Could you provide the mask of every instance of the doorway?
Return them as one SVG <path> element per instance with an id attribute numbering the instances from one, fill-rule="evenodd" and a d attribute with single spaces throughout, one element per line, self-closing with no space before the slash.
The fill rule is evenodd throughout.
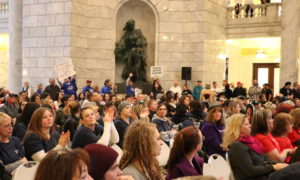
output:
<path id="1" fill-rule="evenodd" d="M 260 87 L 262 87 L 263 84 L 268 83 L 273 92 L 274 95 L 278 93 L 279 91 L 279 73 L 280 75 L 279 67 L 279 63 L 254 63 L 253 66 L 253 80 L 256 79 L 257 79 Z"/>

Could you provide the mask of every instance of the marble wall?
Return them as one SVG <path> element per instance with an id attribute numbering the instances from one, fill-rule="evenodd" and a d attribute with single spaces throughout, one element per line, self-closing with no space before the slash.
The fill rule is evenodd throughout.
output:
<path id="1" fill-rule="evenodd" d="M 23 2 L 23 76 L 23 81 L 30 80 L 31 84 L 35 87 L 38 82 L 47 83 L 49 77 L 55 77 L 54 66 L 59 64 L 67 60 L 72 59 L 77 73 L 78 87 L 82 87 L 87 79 L 91 79 L 93 83 L 102 86 L 105 79 L 111 79 L 115 82 L 115 63 L 114 52 L 115 44 L 118 40 L 120 28 L 125 24 L 118 22 L 117 14 L 122 11 L 122 6 L 129 0 L 61 0 L 57 1 L 37 0 L 27 0 Z M 164 66 L 164 75 L 161 79 L 164 87 L 170 87 L 174 79 L 181 80 L 181 66 L 192 66 L 192 82 L 188 84 L 192 87 L 195 81 L 200 80 L 205 82 L 222 81 L 225 70 L 224 61 L 217 58 L 218 54 L 225 54 L 226 24 L 226 0 L 132 0 L 132 3 L 139 3 L 143 2 L 147 8 L 153 11 L 155 18 L 155 33 L 153 36 L 153 43 L 155 42 L 155 52 L 152 56 L 153 65 Z M 154 26 L 154 23 L 147 22 L 148 26 Z"/>
<path id="2" fill-rule="evenodd" d="M 51 1 L 51 2 L 44 0 L 27 0 L 23 2 L 23 51 L 22 55 L 23 61 L 23 81 L 29 81 L 34 89 L 41 81 L 44 85 L 48 83 L 48 79 L 55 77 L 54 66 L 62 63 L 70 59 L 71 51 L 71 4 L 70 0 Z"/>

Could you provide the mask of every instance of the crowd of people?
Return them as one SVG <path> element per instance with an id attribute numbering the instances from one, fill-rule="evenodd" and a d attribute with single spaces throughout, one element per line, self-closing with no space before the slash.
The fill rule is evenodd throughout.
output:
<path id="1" fill-rule="evenodd" d="M 209 156 L 216 154 L 228 159 L 235 179 L 277 179 L 296 172 L 291 169 L 300 169 L 298 162 L 300 155 L 297 148 L 300 143 L 300 84 L 288 82 L 280 90 L 280 94 L 275 95 L 268 84 L 264 84 L 262 88 L 258 85 L 257 80 L 253 80 L 253 85 L 247 89 L 243 87 L 243 83 L 230 84 L 224 80 L 220 88 L 216 82 L 202 86 L 202 81 L 197 81 L 194 87 L 191 91 L 185 83 L 181 88 L 175 79 L 173 86 L 165 90 L 158 79 L 154 80 L 150 94 L 135 94 L 131 90 L 134 86 L 130 76 L 126 83 L 129 87 L 124 95 L 117 94 L 111 80 L 106 80 L 103 87 L 92 86 L 92 81 L 88 80 L 80 93 L 77 87 L 75 77 L 68 78 L 58 85 L 55 79 L 49 79 L 49 85 L 44 88 L 41 83 L 34 94 L 27 81 L 19 94 L 10 93 L 6 88 L 0 88 L 0 166 L 0 179 L 9 179 L 23 162 L 34 161 L 40 162 L 34 180 L 48 180 L 52 179 L 71 180 L 77 179 L 86 180 L 98 180 L 102 179 L 117 180 L 147 180 L 174 179 L 183 177 L 203 175 L 203 163 L 207 161 Z M 161 167 L 157 159 L 163 145 L 170 146 L 170 153 L 166 166 Z M 122 150 L 122 155 L 118 161 L 119 154 L 114 147 L 118 146 Z"/>
<path id="2" fill-rule="evenodd" d="M 236 0 L 234 1 L 235 5 L 234 9 L 235 11 L 235 17 L 238 18 L 239 18 L 240 14 L 241 14 L 241 10 L 244 9 L 245 13 L 245 15 L 243 15 L 247 18 L 248 17 L 254 17 L 254 10 L 253 6 L 254 4 L 254 0 Z M 266 7 L 261 7 L 260 11 L 261 15 L 266 15 Z M 261 1 L 261 5 L 265 5 L 271 2 L 271 0 L 259 0 Z"/>

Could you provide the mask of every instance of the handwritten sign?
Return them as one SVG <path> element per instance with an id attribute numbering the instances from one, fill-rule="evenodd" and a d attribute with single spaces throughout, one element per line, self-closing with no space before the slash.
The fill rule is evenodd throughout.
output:
<path id="1" fill-rule="evenodd" d="M 60 81 L 64 80 L 64 79 L 72 76 L 76 74 L 76 72 L 75 72 L 73 64 L 71 59 L 67 61 L 66 62 L 59 65 L 55 66 L 55 70 L 57 77 L 59 80 Z"/>
<path id="2" fill-rule="evenodd" d="M 162 77 L 163 75 L 163 67 L 161 66 L 151 66 L 150 75 L 151 78 Z"/>

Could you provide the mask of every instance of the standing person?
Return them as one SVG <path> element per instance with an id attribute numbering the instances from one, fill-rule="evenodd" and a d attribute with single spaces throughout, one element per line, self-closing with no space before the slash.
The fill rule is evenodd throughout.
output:
<path id="1" fill-rule="evenodd" d="M 123 175 L 131 175 L 134 179 L 139 180 L 161 180 L 163 179 L 158 162 L 156 156 L 160 155 L 161 147 L 163 143 L 160 139 L 160 136 L 154 124 L 148 122 L 142 121 L 136 121 L 129 126 L 126 132 L 123 148 L 123 155 L 120 161 L 120 167 L 123 171 Z"/>
<path id="2" fill-rule="evenodd" d="M 0 112 L 3 112 L 9 115 L 13 120 L 14 121 L 15 121 L 18 114 L 18 111 L 19 109 L 17 105 L 17 97 L 19 97 L 15 94 L 13 94 L 9 93 L 11 94 L 6 94 L 5 97 L 5 104 L 0 107 Z"/>
<path id="3" fill-rule="evenodd" d="M 280 94 L 282 94 L 282 95 L 287 97 L 288 96 L 292 95 L 293 91 L 292 93 L 291 84 L 291 82 L 286 82 L 284 86 L 284 88 L 283 86 L 280 90 Z"/>
<path id="4" fill-rule="evenodd" d="M 100 93 L 103 94 L 114 94 L 115 88 L 117 87 L 113 87 L 113 84 L 111 80 L 110 79 L 106 79 L 104 83 L 104 85 L 101 89 Z"/>
<path id="5" fill-rule="evenodd" d="M 230 88 L 230 84 L 226 84 L 225 87 L 224 92 L 227 99 L 228 100 L 230 100 L 232 96 L 232 90 Z"/>
<path id="6" fill-rule="evenodd" d="M 5 167 L 6 172 L 12 173 L 18 166 L 27 161 L 25 157 L 25 152 L 21 143 L 19 139 L 15 137 L 12 136 L 12 121 L 11 117 L 6 114 L 2 112 L 0 112 L 0 159 L 4 165 Z"/>
<path id="7" fill-rule="evenodd" d="M 36 93 L 40 94 L 41 96 L 43 93 L 43 84 L 41 83 L 39 83 L 37 87 L 37 89 Z"/>
<path id="8" fill-rule="evenodd" d="M 192 95 L 192 92 L 189 88 L 188 90 L 187 84 L 184 84 L 182 89 L 184 90 L 182 91 L 181 95 L 188 95 L 188 94 Z"/>
<path id="9" fill-rule="evenodd" d="M 151 96 L 155 99 L 159 99 L 162 95 L 164 92 L 162 85 L 161 87 L 160 79 L 155 79 L 153 82 L 151 92 Z"/>
<path id="10" fill-rule="evenodd" d="M 119 104 L 118 108 L 119 118 L 115 121 L 115 125 L 119 135 L 120 140 L 119 141 L 118 146 L 122 148 L 123 147 L 123 143 L 126 130 L 131 123 L 133 122 L 132 117 L 132 111 L 131 104 L 125 101 L 123 101 Z"/>
<path id="11" fill-rule="evenodd" d="M 173 85 L 169 90 L 173 92 L 175 94 L 176 93 L 181 94 L 182 93 L 182 89 L 181 88 L 178 84 L 178 81 L 176 80 L 174 80 Z"/>
<path id="12" fill-rule="evenodd" d="M 259 96 L 261 95 L 262 91 L 262 90 L 258 85 L 258 84 L 257 80 L 253 80 L 253 85 L 249 88 L 248 93 L 249 97 L 249 101 L 251 102 L 257 100 L 255 101 L 259 101 Z"/>
<path id="13" fill-rule="evenodd" d="M 104 123 L 104 127 L 103 127 L 97 123 L 97 120 L 96 115 L 94 111 L 91 107 L 87 107 L 82 109 L 80 113 L 81 125 L 76 131 L 73 139 L 72 148 L 83 148 L 87 145 L 95 143 L 100 144 L 106 145 L 107 146 L 110 144 L 114 144 L 118 142 L 119 140 L 118 134 L 116 129 L 113 123 L 113 112 L 106 113 L 105 117 L 103 119 Z"/>
<path id="14" fill-rule="evenodd" d="M 191 126 L 192 127 L 187 127 L 183 129 L 177 133 L 175 138 L 174 143 L 171 149 L 167 165 L 168 169 L 168 173 L 166 179 L 167 180 L 175 179 L 181 177 L 202 175 L 203 169 L 203 159 L 198 156 L 197 152 L 201 150 L 202 146 L 202 140 L 203 138 L 201 133 L 198 128 Z"/>
<path id="15" fill-rule="evenodd" d="M 193 89 L 193 93 L 192 94 L 195 100 L 200 100 L 200 98 L 201 92 L 203 88 L 201 84 L 202 84 L 202 81 L 198 80 L 196 83 L 196 85 Z"/>
<path id="16" fill-rule="evenodd" d="M 235 14 L 236 18 L 238 18 L 242 4 L 242 0 L 235 0 Z"/>
<path id="17" fill-rule="evenodd" d="M 213 106 L 208 110 L 208 114 L 205 120 L 206 121 L 202 127 L 201 130 L 202 133 L 205 138 L 204 143 L 204 148 L 207 154 L 210 155 L 214 154 L 218 154 L 224 157 L 226 152 L 224 151 L 220 145 L 222 144 L 223 134 L 224 129 L 225 125 L 223 113 L 222 108 L 221 106 Z"/>
<path id="18" fill-rule="evenodd" d="M 83 87 L 82 91 L 86 97 L 86 93 L 88 92 L 93 93 L 94 91 L 94 90 L 91 85 L 92 83 L 92 81 L 90 80 L 86 80 L 86 85 L 87 86 Z"/>
<path id="19" fill-rule="evenodd" d="M 26 92 L 27 93 L 27 97 L 31 97 L 32 93 L 32 90 L 29 86 L 29 82 L 25 81 L 22 88 L 21 92 Z"/>
<path id="20" fill-rule="evenodd" d="M 245 98 L 247 96 L 246 92 L 246 88 L 243 88 L 243 84 L 241 82 L 237 82 L 237 86 L 238 87 L 234 88 L 232 97 L 244 96 Z"/>
<path id="21" fill-rule="evenodd" d="M 62 85 L 58 79 L 58 81 L 61 86 L 61 88 L 63 91 L 64 95 L 74 95 L 76 97 L 77 88 L 76 81 L 75 77 L 71 78 L 72 77 L 67 77 L 69 78 L 64 79 L 64 83 Z"/>
<path id="22" fill-rule="evenodd" d="M 55 80 L 56 79 L 52 78 L 50 79 L 49 80 L 49 85 L 45 87 L 45 88 L 44 92 L 48 92 L 50 95 L 52 100 L 54 101 L 55 99 L 56 94 L 61 91 L 58 85 L 56 85 Z"/>
<path id="23" fill-rule="evenodd" d="M 64 131 L 61 135 L 55 130 L 54 117 L 54 112 L 47 108 L 42 107 L 37 109 L 33 114 L 26 133 L 24 139 L 23 143 L 27 159 L 29 160 L 40 161 L 46 156 L 47 152 L 53 149 L 58 149 L 66 146 L 69 142 L 70 132 L 64 133 Z"/>
<path id="24" fill-rule="evenodd" d="M 131 95 L 135 96 L 135 90 L 133 86 L 133 81 L 131 79 L 133 76 L 132 72 L 131 74 L 130 72 L 129 76 L 126 81 L 126 95 Z"/>
<path id="25" fill-rule="evenodd" d="M 271 101 L 273 98 L 273 93 L 271 89 L 270 88 L 268 83 L 265 83 L 263 86 L 262 93 L 265 94 L 266 100 L 267 101 Z"/>
<path id="26" fill-rule="evenodd" d="M 282 163 L 277 163 L 268 158 L 265 154 L 262 146 L 256 139 L 251 136 L 251 125 L 248 120 L 244 115 L 240 114 L 235 115 L 231 116 L 225 129 L 223 142 L 222 146 L 228 153 L 228 157 L 230 164 L 232 170 L 234 175 L 234 178 L 238 180 L 243 179 L 248 179 L 263 180 L 267 179 L 269 174 L 275 171 L 281 170 L 289 165 Z"/>
<path id="27" fill-rule="evenodd" d="M 250 10 L 250 17 L 253 17 L 253 10 L 254 12 L 253 7 L 254 3 L 253 0 L 245 0 L 246 12 L 246 19 L 248 16 Z"/>

